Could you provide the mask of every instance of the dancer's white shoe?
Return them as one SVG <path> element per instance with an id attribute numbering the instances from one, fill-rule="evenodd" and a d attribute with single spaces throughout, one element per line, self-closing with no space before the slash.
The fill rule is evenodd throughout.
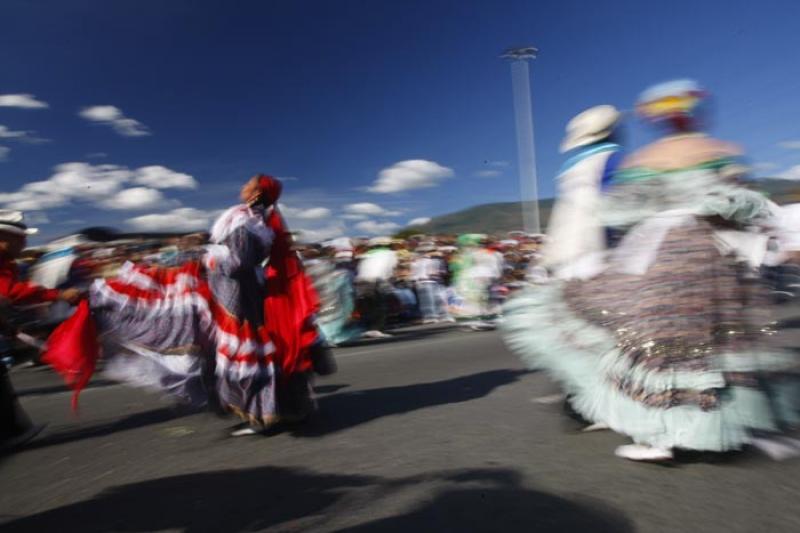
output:
<path id="1" fill-rule="evenodd" d="M 660 462 L 672 460 L 674 456 L 671 450 L 659 448 L 638 444 L 621 445 L 615 449 L 615 456 L 635 461 L 650 462 Z"/>

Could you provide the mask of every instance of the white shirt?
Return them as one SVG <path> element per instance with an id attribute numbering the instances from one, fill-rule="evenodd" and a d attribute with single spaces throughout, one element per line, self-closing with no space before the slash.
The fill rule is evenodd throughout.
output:
<path id="1" fill-rule="evenodd" d="M 362 258 L 359 264 L 356 279 L 359 281 L 385 281 L 391 278 L 397 265 L 397 256 L 394 251 L 387 249 L 378 249 L 369 252 Z"/>
<path id="2" fill-rule="evenodd" d="M 427 257 L 419 257 L 411 264 L 411 278 L 415 281 L 438 281 L 441 276 L 441 270 L 440 263 L 435 259 Z"/>

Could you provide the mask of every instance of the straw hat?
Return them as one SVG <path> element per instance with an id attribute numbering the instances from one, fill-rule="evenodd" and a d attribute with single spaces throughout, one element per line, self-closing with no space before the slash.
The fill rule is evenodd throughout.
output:
<path id="1" fill-rule="evenodd" d="M 373 247 L 386 246 L 390 246 L 392 243 L 392 239 L 388 237 L 375 237 L 368 240 L 368 246 Z"/>
<path id="2" fill-rule="evenodd" d="M 19 235 L 30 235 L 38 233 L 38 229 L 34 228 L 29 228 L 24 222 L 24 216 L 21 211 L 5 209 L 0 209 L 0 231 L 2 231 Z"/>
<path id="3" fill-rule="evenodd" d="M 621 117 L 621 113 L 612 105 L 600 105 L 588 109 L 580 113 L 569 121 L 566 128 L 566 135 L 561 144 L 560 149 L 562 153 L 603 140 L 611 135 Z"/>

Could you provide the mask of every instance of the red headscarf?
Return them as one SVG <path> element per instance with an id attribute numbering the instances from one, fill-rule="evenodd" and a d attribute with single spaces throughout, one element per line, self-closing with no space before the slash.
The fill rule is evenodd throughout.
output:
<path id="1" fill-rule="evenodd" d="M 275 363 L 280 367 L 282 377 L 286 378 L 293 373 L 311 371 L 312 363 L 309 354 L 309 348 L 317 339 L 317 330 L 313 318 L 319 308 L 319 298 L 310 280 L 306 275 L 298 255 L 292 248 L 292 238 L 279 211 L 275 205 L 282 191 L 282 183 L 271 176 L 259 175 L 258 182 L 264 204 L 274 206 L 265 221 L 275 234 L 266 271 L 267 296 L 264 303 L 265 329 L 276 348 Z"/>
<path id="2" fill-rule="evenodd" d="M 262 196 L 262 200 L 266 206 L 272 205 L 276 203 L 280 196 L 282 191 L 282 183 L 271 176 L 261 174 L 257 175 L 258 182 L 258 186 Z"/>

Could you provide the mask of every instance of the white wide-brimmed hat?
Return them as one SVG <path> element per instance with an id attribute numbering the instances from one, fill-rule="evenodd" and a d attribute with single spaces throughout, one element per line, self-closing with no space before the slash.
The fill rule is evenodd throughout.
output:
<path id="1" fill-rule="evenodd" d="M 371 238 L 368 242 L 368 246 L 372 247 L 385 246 L 390 246 L 392 243 L 392 239 L 388 237 L 383 236 Z"/>
<path id="2" fill-rule="evenodd" d="M 0 209 L 0 231 L 22 235 L 31 235 L 37 233 L 39 229 L 33 228 L 29 228 L 24 222 L 24 216 L 22 212 L 17 210 Z"/>
<path id="3" fill-rule="evenodd" d="M 568 122 L 566 129 L 566 135 L 560 146 L 560 151 L 563 153 L 579 147 L 595 143 L 610 136 L 621 117 L 621 113 L 612 105 L 600 105 L 588 109 L 577 115 Z"/>

